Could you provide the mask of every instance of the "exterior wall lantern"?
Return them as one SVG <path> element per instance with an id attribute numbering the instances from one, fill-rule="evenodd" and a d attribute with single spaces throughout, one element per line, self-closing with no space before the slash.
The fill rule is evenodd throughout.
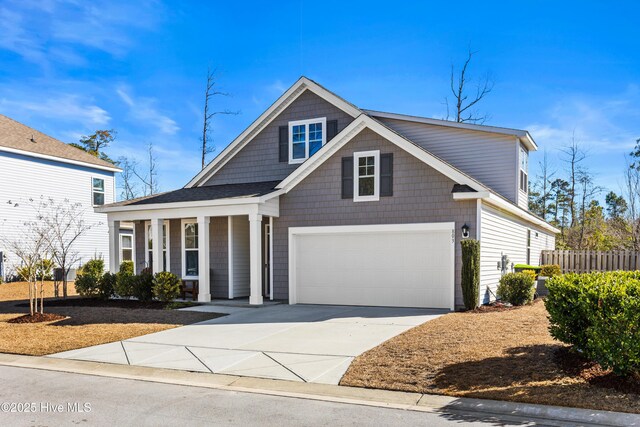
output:
<path id="1" fill-rule="evenodd" d="M 462 226 L 461 231 L 462 229 L 462 238 L 469 238 L 470 234 L 469 232 L 470 228 L 466 223 Z"/>

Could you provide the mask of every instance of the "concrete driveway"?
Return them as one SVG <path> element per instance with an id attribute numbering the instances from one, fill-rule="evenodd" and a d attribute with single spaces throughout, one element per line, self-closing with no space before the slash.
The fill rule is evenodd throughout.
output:
<path id="1" fill-rule="evenodd" d="M 49 356 L 54 357 L 153 367 L 319 383 L 337 384 L 355 357 L 408 329 L 438 317 L 446 312 L 439 310 L 372 307 L 299 305 L 274 305 L 257 308 L 242 308 L 207 305 L 191 308 L 196 310 L 229 313 L 227 316 L 118 342 L 69 351 Z"/>

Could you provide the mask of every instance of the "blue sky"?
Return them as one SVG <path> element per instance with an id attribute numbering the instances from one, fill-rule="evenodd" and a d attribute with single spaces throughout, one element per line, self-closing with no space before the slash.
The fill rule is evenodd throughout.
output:
<path id="1" fill-rule="evenodd" d="M 127 155 L 143 161 L 146 142 L 153 142 L 157 150 L 160 186 L 163 191 L 183 186 L 199 169 L 198 142 L 207 65 L 219 69 L 219 85 L 234 96 L 218 99 L 216 108 L 241 111 L 238 116 L 222 116 L 214 122 L 215 147 L 218 153 L 301 75 L 307 75 L 360 107 L 443 118 L 451 64 L 463 62 L 469 46 L 478 51 L 470 72 L 477 77 L 489 71 L 496 87 L 479 109 L 491 114 L 487 124 L 527 129 L 559 169 L 558 149 L 569 143 L 573 133 L 589 151 L 588 167 L 601 185 L 618 192 L 625 158 L 640 135 L 640 6 L 634 2 L 397 2 L 394 9 L 386 2 L 281 1 L 277 2 L 150 1 L 0 0 L 0 112 L 69 143 L 98 129 L 117 129 L 118 139 L 109 151 L 112 157 Z M 531 156 L 532 176 L 543 151 Z"/>

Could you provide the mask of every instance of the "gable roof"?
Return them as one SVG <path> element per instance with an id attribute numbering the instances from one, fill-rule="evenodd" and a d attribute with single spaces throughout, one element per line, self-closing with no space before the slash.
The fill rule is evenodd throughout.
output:
<path id="1" fill-rule="evenodd" d="M 286 194 L 296 186 L 364 129 L 370 129 L 431 167 L 449 178 L 455 182 L 452 192 L 455 200 L 467 199 L 482 199 L 498 206 L 548 230 L 555 233 L 560 232 L 556 228 L 510 201 L 435 155 L 401 135 L 377 120 L 363 113 L 334 138 L 323 146 L 316 154 L 305 161 L 276 187 Z M 280 193 L 274 193 L 274 197 Z"/>
<path id="2" fill-rule="evenodd" d="M 335 137 L 324 145 L 318 152 L 304 162 L 280 183 L 276 188 L 281 189 L 287 192 L 293 188 L 365 128 L 370 129 L 407 152 L 459 184 L 465 185 L 476 191 L 488 191 L 489 189 L 473 178 L 396 132 L 377 120 L 363 113 L 353 121 Z"/>
<path id="3" fill-rule="evenodd" d="M 200 185 L 214 174 L 236 154 L 251 141 L 254 136 L 265 128 L 270 123 L 285 109 L 304 92 L 308 90 L 344 111 L 348 114 L 355 118 L 363 112 L 352 104 L 308 78 L 303 76 L 295 83 L 281 96 L 245 130 L 235 139 L 201 171 L 190 181 L 185 185 L 185 189 Z"/>
<path id="4" fill-rule="evenodd" d="M 538 147 L 528 131 L 524 130 L 510 128 L 464 123 L 459 123 L 453 121 L 401 114 L 377 111 L 375 110 L 362 110 L 367 114 L 374 117 L 401 120 L 432 125 L 484 132 L 508 135 L 518 137 L 530 151 L 537 151 Z"/>
<path id="5" fill-rule="evenodd" d="M 98 169 L 107 170 L 115 172 L 120 172 L 119 168 L 84 151 L 69 145 L 10 118 L 0 114 L 0 151 L 10 152 L 67 163 L 77 164 Z"/>

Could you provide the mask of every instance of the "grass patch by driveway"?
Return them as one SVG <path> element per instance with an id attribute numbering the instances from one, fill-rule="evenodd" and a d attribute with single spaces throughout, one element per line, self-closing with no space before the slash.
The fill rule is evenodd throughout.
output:
<path id="1" fill-rule="evenodd" d="M 8 321 L 28 313 L 28 300 L 28 286 L 25 282 L 0 284 L 0 352 L 30 355 L 44 355 L 127 339 L 217 317 L 219 314 L 160 309 L 156 308 L 139 308 L 134 300 L 130 309 L 126 305 L 107 302 L 104 306 L 93 302 L 83 305 L 81 301 L 73 302 L 57 303 L 53 300 L 45 298 L 44 307 L 45 313 L 52 313 L 66 316 L 63 320 L 39 323 L 9 323 Z M 45 286 L 45 295 L 51 297 L 53 293 L 53 284 L 48 282 Z M 69 294 L 76 294 L 74 290 Z M 70 284 L 70 290 L 74 287 Z"/>
<path id="2" fill-rule="evenodd" d="M 538 301 L 532 305 L 505 311 L 454 313 L 440 317 L 410 330 L 357 357 L 341 380 L 340 385 L 440 394 L 461 397 L 469 397 L 640 413 L 640 385 L 614 379 L 611 374 L 567 352 L 564 345 L 556 341 L 549 335 L 547 315 L 543 302 Z"/>

